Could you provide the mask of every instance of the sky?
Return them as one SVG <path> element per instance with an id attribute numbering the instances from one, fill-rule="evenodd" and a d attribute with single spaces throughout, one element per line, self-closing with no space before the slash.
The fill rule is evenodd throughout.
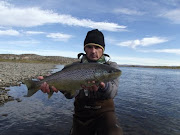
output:
<path id="1" fill-rule="evenodd" d="M 62 56 L 76 58 L 78 53 L 84 52 L 83 45 L 87 32 L 93 29 L 98 29 L 103 32 L 105 39 L 105 53 L 111 56 L 111 61 L 115 61 L 119 64 L 138 65 L 163 66 L 180 66 L 180 0 L 0 0 L 0 54 L 36 54 L 46 56 Z"/>

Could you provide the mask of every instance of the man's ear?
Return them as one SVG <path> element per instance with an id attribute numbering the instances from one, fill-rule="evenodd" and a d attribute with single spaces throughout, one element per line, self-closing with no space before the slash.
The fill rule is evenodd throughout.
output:
<path id="1" fill-rule="evenodd" d="M 86 49 L 85 48 L 87 47 L 84 47 L 84 51 L 86 54 Z"/>

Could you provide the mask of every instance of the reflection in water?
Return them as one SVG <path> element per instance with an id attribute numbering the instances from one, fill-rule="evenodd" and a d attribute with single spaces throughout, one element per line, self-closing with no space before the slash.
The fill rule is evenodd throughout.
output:
<path id="1" fill-rule="evenodd" d="M 23 102 L 18 102 L 14 101 L 6 103 L 0 110 L 1 114 L 8 114 L 7 117 L 1 117 L 0 122 L 0 127 L 1 135 L 4 134 L 4 135 L 11 134 L 15 132 L 19 134 L 24 134 L 22 133 L 31 134 L 41 134 L 39 133 L 46 134 L 50 133 L 53 134 L 65 132 L 67 133 L 69 130 L 71 125 L 71 121 L 73 112 L 73 100 L 68 100 L 60 93 L 56 94 L 55 93 L 51 99 L 47 99 L 48 95 L 45 94 L 40 91 L 39 90 L 36 94 L 29 98 L 30 97 L 24 97 L 25 94 L 26 96 L 27 89 L 25 85 L 20 86 L 22 87 L 12 87 L 10 93 L 12 96 L 21 98 Z M 62 130 L 60 130 L 61 128 L 62 126 Z"/>
<path id="2" fill-rule="evenodd" d="M 120 78 L 120 82 L 118 94 L 115 99 L 116 110 L 117 116 L 123 128 L 125 135 L 179 135 L 180 133 L 180 87 L 180 70 L 156 69 L 134 68 L 121 68 L 122 72 L 122 76 Z M 54 95 L 48 100 L 48 95 L 43 93 L 39 91 L 31 97 L 24 97 L 27 93 L 27 89 L 25 85 L 20 86 L 12 87 L 11 86 L 9 94 L 16 98 L 20 98 L 23 102 L 12 101 L 5 104 L 4 106 L 0 107 L 0 131 L 1 135 L 11 135 L 15 134 L 22 135 L 24 134 L 29 135 L 50 135 L 48 134 L 55 135 L 59 134 L 62 135 L 66 135 L 68 134 L 72 124 L 73 107 L 73 103 L 74 99 L 69 100 L 64 97 L 60 92 Z M 60 66 L 58 70 L 62 68 L 62 66 Z M 6 115 L 2 116 L 2 114 L 8 114 Z"/>

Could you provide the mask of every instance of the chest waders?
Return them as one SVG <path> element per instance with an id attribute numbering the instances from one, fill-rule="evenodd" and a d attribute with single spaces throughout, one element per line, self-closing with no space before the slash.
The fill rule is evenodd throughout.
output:
<path id="1" fill-rule="evenodd" d="M 99 92 L 94 92 L 86 91 L 82 89 L 83 90 L 80 90 L 78 95 L 75 98 L 74 107 L 75 107 L 74 111 L 73 120 L 73 126 L 71 130 L 70 135 L 123 135 L 122 130 L 119 124 L 115 115 L 115 110 L 114 103 L 113 99 L 105 99 L 107 98 L 102 99 L 98 93 Z M 109 61 L 106 61 L 105 56 L 110 56 L 105 54 L 96 62 L 103 64 L 110 64 Z M 85 54 L 82 53 L 77 55 L 79 59 L 83 54 L 83 56 L 80 63 L 86 63 L 91 62 L 87 59 Z"/>

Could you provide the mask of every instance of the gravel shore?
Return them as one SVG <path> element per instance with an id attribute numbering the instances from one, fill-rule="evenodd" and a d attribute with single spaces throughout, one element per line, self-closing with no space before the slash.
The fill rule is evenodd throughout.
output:
<path id="1" fill-rule="evenodd" d="M 4 62 L 0 62 L 0 104 L 1 104 L 7 101 L 12 100 L 13 100 L 13 97 L 8 96 L 6 87 L 11 86 L 19 85 L 19 84 L 22 80 L 27 79 L 35 78 L 40 75 L 44 75 L 42 76 L 49 74 L 52 68 L 53 69 L 55 66 L 55 64 L 51 64 L 29 63 L 22 63 Z"/>

